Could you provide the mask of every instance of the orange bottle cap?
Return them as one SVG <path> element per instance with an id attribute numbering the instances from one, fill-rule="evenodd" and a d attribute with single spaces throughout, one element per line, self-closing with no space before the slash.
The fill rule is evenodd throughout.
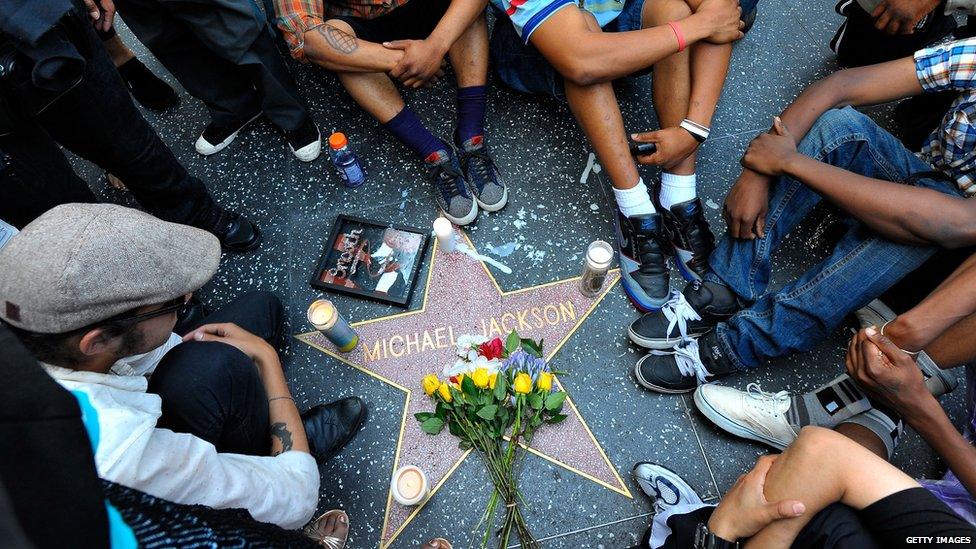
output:
<path id="1" fill-rule="evenodd" d="M 340 132 L 336 132 L 331 134 L 329 138 L 329 144 L 332 149 L 340 149 L 346 146 L 348 142 L 346 136 Z"/>

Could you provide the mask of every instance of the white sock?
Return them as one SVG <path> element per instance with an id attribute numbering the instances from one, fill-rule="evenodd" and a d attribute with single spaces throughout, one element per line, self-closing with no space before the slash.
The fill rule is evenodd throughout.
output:
<path id="1" fill-rule="evenodd" d="M 697 195 L 696 188 L 696 174 L 686 175 L 679 175 L 663 172 L 661 177 L 662 185 L 659 199 L 663 207 L 669 209 L 672 205 L 694 199 Z"/>
<path id="2" fill-rule="evenodd" d="M 642 179 L 639 179 L 637 185 L 629 189 L 613 189 L 616 201 L 619 209 L 626 217 L 656 213 L 656 210 L 650 198 L 647 188 Z"/>

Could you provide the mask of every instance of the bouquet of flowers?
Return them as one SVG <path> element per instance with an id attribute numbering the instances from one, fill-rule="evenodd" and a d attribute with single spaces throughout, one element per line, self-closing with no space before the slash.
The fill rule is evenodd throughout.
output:
<path id="1" fill-rule="evenodd" d="M 542 342 L 521 338 L 514 330 L 503 342 L 499 337 L 491 340 L 478 336 L 460 336 L 457 343 L 457 361 L 445 368 L 443 379 L 431 373 L 422 379 L 422 388 L 435 404 L 435 411 L 415 414 L 426 434 L 437 435 L 446 427 L 451 434 L 459 439 L 459 447 L 465 450 L 474 449 L 481 457 L 495 487 L 481 522 L 488 524 L 480 546 L 486 547 L 492 531 L 495 510 L 500 503 L 504 505 L 505 515 L 498 537 L 498 548 L 506 548 L 513 531 L 518 535 L 522 549 L 539 547 L 528 528 L 519 505 L 524 501 L 518 489 L 517 467 L 536 430 L 544 424 L 556 424 L 566 419 L 561 412 L 566 396 L 564 391 L 554 390 L 554 375 L 543 357 Z"/>

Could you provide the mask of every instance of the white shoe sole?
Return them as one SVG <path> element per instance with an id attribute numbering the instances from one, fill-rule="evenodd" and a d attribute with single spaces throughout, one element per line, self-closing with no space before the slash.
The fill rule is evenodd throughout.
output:
<path id="1" fill-rule="evenodd" d="M 307 145 L 296 150 L 289 143 L 289 148 L 295 157 L 304 162 L 311 162 L 315 160 L 320 156 L 322 148 L 321 134 L 319 131 L 317 140 Z"/>
<path id="2" fill-rule="evenodd" d="M 503 196 L 499 203 L 494 205 L 487 205 L 479 199 L 476 198 L 476 202 L 481 209 L 488 212 L 495 212 L 499 211 L 504 208 L 507 204 L 508 198 L 508 188 L 504 187 Z"/>
<path id="3" fill-rule="evenodd" d="M 215 154 L 223 150 L 231 144 L 236 138 L 241 130 L 261 116 L 264 113 L 260 112 L 243 124 L 239 128 L 220 143 L 215 145 L 208 142 L 202 135 L 195 141 L 195 149 L 200 155 L 209 156 Z"/>
<path id="4" fill-rule="evenodd" d="M 735 436 L 760 442 L 780 451 L 784 450 L 788 445 L 757 432 L 730 419 L 713 407 L 708 402 L 702 395 L 701 390 L 696 390 L 694 396 L 694 401 L 698 410 L 719 428 Z"/>
<path id="5" fill-rule="evenodd" d="M 657 338 L 651 339 L 645 338 L 633 331 L 632 327 L 628 327 L 628 337 L 637 346 L 648 349 L 663 350 L 670 350 L 676 347 L 681 341 L 681 337 L 673 338 Z"/>
<path id="6" fill-rule="evenodd" d="M 441 214 L 454 224 L 458 226 L 464 226 L 473 222 L 478 217 L 478 202 L 473 200 L 471 211 L 463 217 L 459 218 L 451 215 L 446 211 L 441 208 Z"/>
<path id="7" fill-rule="evenodd" d="M 690 389 L 671 389 L 658 386 L 643 379 L 639 370 L 643 361 L 648 355 L 644 356 L 635 365 L 633 371 L 634 377 L 638 384 L 646 389 L 663 394 L 684 394 L 689 393 L 695 390 L 694 388 Z"/>

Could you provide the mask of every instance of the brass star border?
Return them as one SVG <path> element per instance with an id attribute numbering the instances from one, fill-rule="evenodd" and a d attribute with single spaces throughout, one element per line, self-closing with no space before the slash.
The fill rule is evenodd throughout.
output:
<path id="1" fill-rule="evenodd" d="M 404 441 L 404 433 L 411 418 L 410 410 L 414 389 L 369 369 L 367 358 L 364 365 L 357 364 L 336 349 L 316 330 L 296 335 L 297 339 L 351 367 L 401 390 L 406 394 L 391 475 L 399 467 Z M 565 402 L 571 416 L 577 418 L 591 444 L 598 451 L 617 486 L 561 461 L 533 447 L 527 447 L 528 452 L 628 498 L 633 498 L 631 493 L 578 410 L 572 398 L 568 397 Z M 472 451 L 468 450 L 462 453 L 439 480 L 433 479 L 434 484 L 428 498 L 406 515 L 392 533 L 388 532 L 393 508 L 395 503 L 389 490 L 388 492 L 380 543 L 381 549 L 389 547 L 435 495 Z M 380 322 L 388 321 L 426 314 L 438 256 L 442 254 L 433 243 L 431 252 L 422 305 L 419 309 L 352 323 L 353 328 L 357 328 Z M 619 280 L 619 269 L 613 269 L 608 276 L 609 283 L 578 318 L 556 345 L 546 352 L 546 360 L 551 361 L 558 352 L 602 301 Z M 498 285 L 497 281 L 483 261 L 470 261 L 478 263 L 500 298 L 557 287 L 579 281 L 579 276 L 506 292 Z M 474 245 L 463 231 L 457 232 L 473 251 Z M 453 437 L 442 435 L 430 439 L 448 439 L 456 450 L 456 442 Z M 419 390 L 420 376 L 411 382 Z M 537 447 L 541 436 L 532 444 Z M 562 390 L 562 384 L 557 378 L 557 383 Z M 439 375 L 441 365 L 435 370 Z M 545 435 L 545 429 L 538 434 Z M 421 390 L 419 396 L 425 398 Z M 366 344 L 361 341 L 360 348 Z"/>

